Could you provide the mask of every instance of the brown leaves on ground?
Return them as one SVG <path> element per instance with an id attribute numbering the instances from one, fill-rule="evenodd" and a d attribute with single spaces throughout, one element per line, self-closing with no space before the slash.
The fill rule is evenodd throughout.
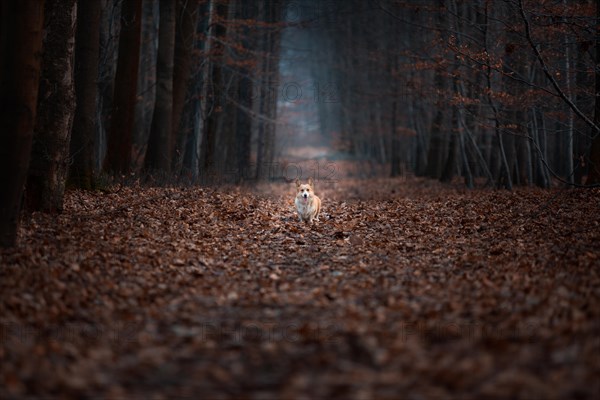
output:
<path id="1" fill-rule="evenodd" d="M 320 221 L 312 226 L 298 222 L 293 205 L 293 185 L 272 185 L 255 189 L 125 188 L 114 194 L 69 192 L 64 214 L 57 217 L 35 214 L 24 219 L 19 248 L 0 251 L 0 398 L 33 396 L 133 398 L 189 397 L 306 398 L 594 398 L 599 395 L 600 357 L 600 203 L 598 190 L 566 190 L 468 191 L 425 182 L 389 180 L 349 181 L 316 185 L 324 204 Z"/>

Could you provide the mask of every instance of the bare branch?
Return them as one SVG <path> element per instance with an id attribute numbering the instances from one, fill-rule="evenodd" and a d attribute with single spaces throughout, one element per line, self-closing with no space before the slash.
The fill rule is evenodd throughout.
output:
<path id="1" fill-rule="evenodd" d="M 523 6 L 523 0 L 518 0 L 519 10 L 525 25 L 525 31 L 527 40 L 535 54 L 542 68 L 542 70 L 556 91 L 559 97 L 561 97 L 574 112 L 589 126 L 596 132 L 594 138 L 600 134 L 600 128 L 576 106 L 560 87 L 560 86 L 550 72 L 548 67 L 538 47 L 533 40 L 531 32 L 531 27 Z"/>

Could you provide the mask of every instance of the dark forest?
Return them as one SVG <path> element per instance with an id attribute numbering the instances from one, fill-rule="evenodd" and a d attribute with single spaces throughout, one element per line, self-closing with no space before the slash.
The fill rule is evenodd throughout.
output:
<path id="1" fill-rule="evenodd" d="M 600 397 L 600 144 L 600 3 L 592 0 L 265 0 L 4 0 L 0 2 L 0 372 L 1 398 L 246 398 L 435 399 L 446 398 L 591 399 Z"/>

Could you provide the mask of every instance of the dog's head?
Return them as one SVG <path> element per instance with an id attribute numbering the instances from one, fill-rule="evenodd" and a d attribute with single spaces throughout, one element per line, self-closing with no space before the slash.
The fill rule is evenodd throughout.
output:
<path id="1" fill-rule="evenodd" d="M 310 177 L 307 184 L 301 184 L 299 180 L 297 179 L 296 178 L 297 197 L 301 199 L 302 201 L 307 202 L 311 199 L 314 194 L 314 190 L 312 177 L 311 179 Z"/>

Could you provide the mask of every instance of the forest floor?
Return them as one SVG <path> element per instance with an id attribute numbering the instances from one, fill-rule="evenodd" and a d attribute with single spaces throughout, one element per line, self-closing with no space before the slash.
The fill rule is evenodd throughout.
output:
<path id="1" fill-rule="evenodd" d="M 522 189 L 513 191 L 467 190 L 460 186 L 409 178 L 317 182 L 317 192 L 324 199 L 321 220 L 312 226 L 298 222 L 293 205 L 294 185 L 283 183 L 251 188 L 160 188 L 124 187 L 111 193 L 71 191 L 67 194 L 64 213 L 56 217 L 35 213 L 23 219 L 19 248 L 0 251 L 0 398 L 84 398 L 139 399 L 179 398 L 424 399 L 512 398 L 535 399 L 569 398 L 598 399 L 600 392 L 600 190 Z"/>

